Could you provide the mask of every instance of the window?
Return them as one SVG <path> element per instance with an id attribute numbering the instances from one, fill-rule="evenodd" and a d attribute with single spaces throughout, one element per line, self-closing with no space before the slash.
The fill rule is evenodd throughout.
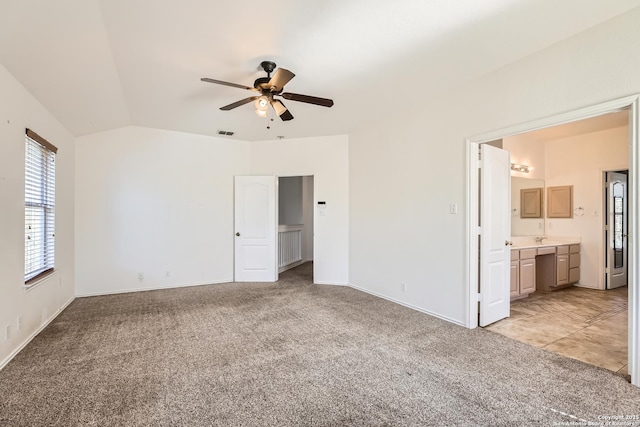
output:
<path id="1" fill-rule="evenodd" d="M 25 283 L 28 284 L 54 269 L 55 241 L 55 157 L 57 148 L 31 130 L 27 128 L 25 139 L 25 275 Z"/>

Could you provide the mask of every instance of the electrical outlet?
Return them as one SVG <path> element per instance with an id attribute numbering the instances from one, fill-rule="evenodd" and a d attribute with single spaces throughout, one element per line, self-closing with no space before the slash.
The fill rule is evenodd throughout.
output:
<path id="1" fill-rule="evenodd" d="M 168 279 L 170 276 L 170 271 L 166 271 L 166 275 L 165 275 Z"/>
<path id="2" fill-rule="evenodd" d="M 138 280 L 143 280 L 144 278 L 144 274 L 141 272 L 139 272 L 138 275 Z"/>
<path id="3" fill-rule="evenodd" d="M 401 282 L 401 288 L 402 292 L 406 292 L 407 286 L 405 285 L 407 284 L 403 282 L 402 284 Z"/>
<path id="4" fill-rule="evenodd" d="M 17 316 L 16 325 L 17 332 L 18 331 L 20 331 L 22 327 L 22 316 Z"/>
<path id="5" fill-rule="evenodd" d="M 10 326 L 8 323 L 5 327 L 5 341 L 10 339 Z"/>

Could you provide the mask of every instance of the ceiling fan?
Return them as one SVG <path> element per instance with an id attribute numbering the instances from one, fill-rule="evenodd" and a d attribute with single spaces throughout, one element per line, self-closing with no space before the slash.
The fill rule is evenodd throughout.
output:
<path id="1" fill-rule="evenodd" d="M 286 92 L 282 93 L 285 85 L 296 75 L 292 72 L 283 68 L 279 68 L 271 78 L 271 74 L 276 67 L 276 63 L 269 61 L 263 61 L 260 65 L 267 74 L 267 77 L 261 77 L 255 80 L 253 87 L 207 78 L 201 78 L 201 81 L 239 88 L 259 93 L 259 95 L 252 96 L 222 107 L 220 109 L 226 111 L 233 109 L 251 102 L 255 102 L 257 114 L 262 117 L 267 117 L 268 106 L 271 105 L 278 116 L 284 121 L 292 120 L 294 117 L 281 100 L 273 97 L 280 96 L 285 99 L 327 107 L 331 107 L 334 103 L 331 99 L 322 98 Z"/>

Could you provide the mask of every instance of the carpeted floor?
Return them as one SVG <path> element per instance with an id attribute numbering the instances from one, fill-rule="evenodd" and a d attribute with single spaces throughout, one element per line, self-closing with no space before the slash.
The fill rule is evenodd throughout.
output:
<path id="1" fill-rule="evenodd" d="M 0 373 L 0 425 L 5 426 L 364 426 L 479 426 L 554 425 L 603 421 L 602 416 L 640 415 L 640 388 L 633 387 L 622 376 L 523 344 L 481 329 L 468 330 L 347 287 L 312 285 L 309 280 L 310 263 L 282 274 L 280 282 L 269 284 L 226 284 L 77 299 Z"/>

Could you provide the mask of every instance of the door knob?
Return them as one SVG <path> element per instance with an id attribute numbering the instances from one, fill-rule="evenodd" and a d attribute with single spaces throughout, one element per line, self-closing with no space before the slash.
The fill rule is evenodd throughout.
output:
<path id="1" fill-rule="evenodd" d="M 513 242 L 511 241 L 505 240 L 505 246 L 509 246 L 513 245 Z"/>
<path id="2" fill-rule="evenodd" d="M 236 232 L 236 236 L 240 236 L 240 233 L 238 232 Z"/>

